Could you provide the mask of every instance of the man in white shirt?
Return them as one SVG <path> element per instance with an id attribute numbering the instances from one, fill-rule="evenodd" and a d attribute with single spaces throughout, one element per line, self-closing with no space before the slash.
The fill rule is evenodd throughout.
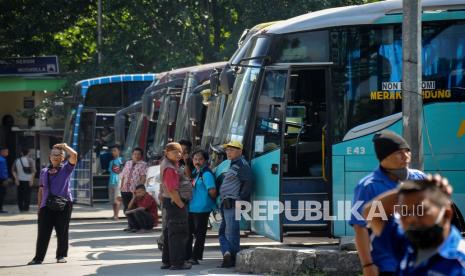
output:
<path id="1" fill-rule="evenodd" d="M 30 200 L 31 196 L 31 187 L 33 186 L 36 170 L 34 162 L 30 156 L 28 149 L 22 149 L 22 156 L 13 162 L 12 172 L 17 188 L 17 201 L 20 212 L 25 212 L 29 211 Z"/>

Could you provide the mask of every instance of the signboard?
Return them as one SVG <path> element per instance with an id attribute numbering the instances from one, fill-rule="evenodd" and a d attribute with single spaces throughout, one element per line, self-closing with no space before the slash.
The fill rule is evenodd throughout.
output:
<path id="1" fill-rule="evenodd" d="M 26 109 L 33 109 L 35 106 L 34 97 L 24 97 L 23 100 L 23 108 Z"/>
<path id="2" fill-rule="evenodd" d="M 56 56 L 45 56 L 43 57 L 35 57 L 13 58 L 0 58 L 0 75 L 14 75 L 49 74 L 59 74 L 58 57 Z"/>

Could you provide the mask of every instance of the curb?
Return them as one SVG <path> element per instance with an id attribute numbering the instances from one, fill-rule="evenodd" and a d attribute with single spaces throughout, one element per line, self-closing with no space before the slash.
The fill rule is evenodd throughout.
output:
<path id="1" fill-rule="evenodd" d="M 361 275 L 361 269 L 359 259 L 356 251 L 343 251 L 335 250 L 313 249 L 302 250 L 260 247 L 252 249 L 246 249 L 239 252 L 236 261 L 236 271 L 243 273 L 263 274 L 274 275 L 342 275 L 346 276 L 353 275 Z"/>

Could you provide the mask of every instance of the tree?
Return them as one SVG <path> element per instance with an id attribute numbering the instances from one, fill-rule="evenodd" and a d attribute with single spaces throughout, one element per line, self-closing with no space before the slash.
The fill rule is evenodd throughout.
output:
<path id="1" fill-rule="evenodd" d="M 368 0 L 187 0 L 103 0 L 103 43 L 102 47 L 103 61 L 101 65 L 97 64 L 97 0 L 44 0 L 40 1 L 26 0 L 0 0 L 0 50 L 4 56 L 35 56 L 55 54 L 59 56 L 62 70 L 68 80 L 68 85 L 57 94 L 60 98 L 73 89 L 75 81 L 100 75 L 120 73 L 160 72 L 181 67 L 229 59 L 237 47 L 237 41 L 244 30 L 262 22 L 282 20 L 308 12 L 331 7 L 373 2 Z"/>

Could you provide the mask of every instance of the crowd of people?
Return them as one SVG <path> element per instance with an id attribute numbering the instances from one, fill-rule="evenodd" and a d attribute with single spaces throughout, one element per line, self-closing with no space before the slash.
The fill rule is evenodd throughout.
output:
<path id="1" fill-rule="evenodd" d="M 203 255 L 210 213 L 219 209 L 223 217 L 219 231 L 219 240 L 223 257 L 220 267 L 231 267 L 235 265 L 235 258 L 240 249 L 240 234 L 239 221 L 234 218 L 235 200 L 249 200 L 252 177 L 250 166 L 242 155 L 243 146 L 240 142 L 232 141 L 224 146 L 227 158 L 220 170 L 212 171 L 209 166 L 209 153 L 203 150 L 192 151 L 190 142 L 185 140 L 167 144 L 160 162 L 160 189 L 156 197 L 147 191 L 147 163 L 143 160 L 144 151 L 136 147 L 132 152 L 131 160 L 124 163 L 120 157 L 121 149 L 117 146 L 111 147 L 112 159 L 109 163 L 109 197 L 113 210 L 112 219 L 118 220 L 121 202 L 128 224 L 124 231 L 140 233 L 150 232 L 158 223 L 158 208 L 162 207 L 162 262 L 161 269 L 181 270 L 189 269 L 203 259 Z M 38 210 L 38 235 L 35 256 L 29 265 L 41 264 L 46 253 L 52 230 L 56 230 L 58 246 L 56 256 L 57 263 L 65 263 L 67 255 L 69 222 L 72 210 L 72 196 L 70 188 L 70 178 L 77 160 L 77 153 L 66 144 L 57 144 L 51 150 L 49 167 L 43 169 L 40 174 L 40 181 Z M 23 164 L 31 162 L 25 158 L 15 163 L 19 184 L 31 181 L 30 177 L 23 177 L 19 174 L 24 172 Z M 65 151 L 69 158 L 65 159 Z"/>
<path id="2" fill-rule="evenodd" d="M 219 232 L 219 241 L 223 260 L 220 267 L 231 267 L 235 265 L 236 254 L 240 251 L 240 222 L 235 216 L 236 201 L 241 200 L 249 201 L 252 184 L 252 171 L 244 157 L 242 143 L 233 140 L 223 146 L 228 159 L 212 170 L 209 165 L 209 153 L 203 150 L 192 151 L 190 141 L 184 141 L 167 143 L 160 164 L 160 188 L 157 197 L 148 192 L 146 182 L 148 165 L 143 160 L 143 150 L 137 147 L 132 151 L 132 159 L 123 164 L 118 146 L 111 147 L 113 159 L 110 163 L 109 194 L 114 213 L 113 219 L 119 219 L 120 202 L 129 223 L 125 231 L 143 233 L 150 231 L 158 224 L 158 208 L 162 208 L 162 269 L 180 270 L 189 269 L 203 259 L 206 235 L 211 212 L 218 209 L 222 216 Z M 374 135 L 373 142 L 376 155 L 379 161 L 379 167 L 361 180 L 354 190 L 354 202 L 362 202 L 357 211 L 363 218 L 354 213 L 349 222 L 354 228 L 356 246 L 364 275 L 465 275 L 465 242 L 462 238 L 463 220 L 455 210 L 455 206 L 451 199 L 452 188 L 447 179 L 437 175 L 433 176 L 409 168 L 411 157 L 410 147 L 402 137 L 390 131 L 383 131 Z M 56 144 L 51 151 L 49 166 L 41 170 L 38 209 L 38 234 L 35 257 L 29 264 L 41 264 L 45 257 L 52 230 L 56 230 L 58 245 L 56 257 L 58 263 L 65 263 L 68 249 L 68 233 L 72 207 L 72 196 L 70 186 L 70 178 L 77 160 L 77 153 L 66 144 Z M 29 210 L 29 201 L 26 196 L 35 170 L 26 150 L 14 164 L 14 179 L 22 195 L 18 195 L 19 210 Z M 381 208 L 387 216 L 374 215 L 373 208 Z M 9 152 L 1 150 L 0 164 Z M 0 179 L 5 175 L 0 165 Z"/>
<path id="3" fill-rule="evenodd" d="M 213 172 L 209 166 L 209 153 L 203 150 L 192 151 L 190 142 L 186 140 L 167 144 L 160 162 L 160 187 L 155 196 L 147 192 L 146 182 L 148 165 L 143 159 L 143 150 L 137 147 L 133 150 L 131 159 L 122 165 L 119 146 L 112 147 L 113 159 L 110 163 L 109 199 L 113 206 L 114 214 L 113 219 L 118 220 L 119 205 L 122 201 L 124 213 L 128 220 L 128 226 L 124 231 L 143 233 L 151 230 L 158 222 L 158 207 L 162 207 L 162 236 L 160 240 L 162 247 L 162 269 L 169 269 L 173 270 L 190 269 L 192 265 L 197 265 L 203 258 L 203 254 L 210 213 L 219 208 L 223 217 L 219 232 L 219 240 L 223 257 L 222 267 L 232 267 L 235 263 L 235 257 L 239 250 L 240 231 L 239 222 L 234 217 L 235 200 L 249 200 L 252 176 L 250 167 L 242 155 L 243 145 L 236 141 L 232 141 L 224 146 L 229 164 L 225 170 Z"/>

